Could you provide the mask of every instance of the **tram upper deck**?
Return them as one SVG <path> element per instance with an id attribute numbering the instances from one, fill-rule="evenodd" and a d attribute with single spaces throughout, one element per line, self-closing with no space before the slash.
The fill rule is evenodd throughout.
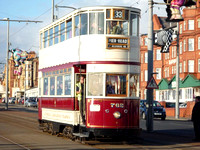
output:
<path id="1" fill-rule="evenodd" d="M 136 8 L 128 7 L 98 6 L 94 7 L 87 7 L 78 9 L 72 12 L 47 26 L 40 30 L 40 52 L 39 50 L 40 60 L 39 69 L 41 69 L 59 65 L 64 64 L 71 62 L 94 61 L 103 61 L 134 62 L 139 63 L 139 20 L 140 10 Z"/>

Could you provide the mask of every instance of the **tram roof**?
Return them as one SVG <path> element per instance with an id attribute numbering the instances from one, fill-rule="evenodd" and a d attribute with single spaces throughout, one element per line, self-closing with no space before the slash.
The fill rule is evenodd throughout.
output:
<path id="1" fill-rule="evenodd" d="M 136 13 L 140 13 L 141 11 L 141 9 L 132 7 L 124 6 L 116 6 L 104 5 L 100 5 L 98 6 L 91 6 L 76 8 L 78 9 L 74 10 L 67 14 L 55 21 L 47 25 L 40 30 L 41 31 L 47 28 L 53 26 L 51 25 L 56 24 L 64 20 L 66 20 L 72 16 L 73 15 L 85 10 L 97 10 L 98 12 L 98 9 L 113 8 L 119 8 L 128 9 Z"/>

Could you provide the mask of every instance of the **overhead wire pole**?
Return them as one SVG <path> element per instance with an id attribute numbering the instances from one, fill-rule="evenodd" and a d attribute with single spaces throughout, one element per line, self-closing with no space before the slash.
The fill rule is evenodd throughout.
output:
<path id="1" fill-rule="evenodd" d="M 153 0 L 148 0 L 149 12 L 148 29 L 148 80 L 149 82 L 153 74 Z M 147 111 L 147 116 L 146 127 L 148 132 L 152 132 L 153 130 L 153 89 L 147 89 L 147 102 L 148 106 Z"/>
<path id="2" fill-rule="evenodd" d="M 8 18 L 3 18 L 5 19 L 0 19 L 0 21 L 7 21 L 7 56 L 6 60 L 7 58 L 6 69 L 6 105 L 5 110 L 8 110 L 8 88 L 9 80 L 8 82 L 9 73 L 8 75 L 9 67 L 9 51 L 10 47 L 9 49 L 10 45 L 9 38 L 9 34 L 10 22 L 20 22 L 18 23 L 23 22 L 30 22 L 41 23 L 42 21 L 25 20 L 11 20 Z"/>

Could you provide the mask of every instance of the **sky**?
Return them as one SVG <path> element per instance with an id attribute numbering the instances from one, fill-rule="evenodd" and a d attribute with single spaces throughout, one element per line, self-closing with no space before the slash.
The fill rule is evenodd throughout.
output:
<path id="1" fill-rule="evenodd" d="M 42 23 L 28 23 L 10 22 L 10 33 L 9 40 L 11 44 L 10 49 L 17 48 L 28 51 L 36 51 L 38 54 L 39 46 L 39 30 L 47 25 L 51 23 L 52 11 L 52 0 L 0 0 L 0 19 L 8 18 L 12 20 L 27 20 L 42 21 Z M 57 4 L 61 6 L 71 6 L 77 8 L 89 6 L 107 5 L 118 6 L 122 6 L 135 7 L 141 9 L 140 26 L 140 34 L 147 33 L 148 26 L 148 0 L 54 0 L 55 5 Z M 3 21 L 0 21 L 0 72 L 3 70 L 3 65 L 1 63 L 6 63 L 7 39 L 7 22 Z M 154 10 L 153 8 L 154 14 L 161 16 L 166 16 L 165 7 L 164 5 L 154 5 Z M 55 14 L 59 18 L 67 14 L 73 10 L 60 7 L 57 11 L 55 8 Z M 154 1 L 163 3 L 163 0 L 154 0 Z"/>

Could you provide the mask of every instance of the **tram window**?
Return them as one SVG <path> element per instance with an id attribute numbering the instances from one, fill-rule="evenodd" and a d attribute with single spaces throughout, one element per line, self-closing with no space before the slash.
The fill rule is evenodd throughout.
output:
<path id="1" fill-rule="evenodd" d="M 85 35 L 89 32 L 87 32 L 88 28 L 88 14 L 81 14 L 81 35 Z"/>
<path id="2" fill-rule="evenodd" d="M 48 78 L 44 78 L 43 85 L 44 85 L 43 90 L 43 95 L 48 95 Z"/>
<path id="3" fill-rule="evenodd" d="M 139 31 L 138 26 L 138 16 L 135 14 L 131 14 L 131 19 L 130 23 L 131 23 L 130 27 L 131 31 L 131 36 L 138 36 L 138 29 Z"/>
<path id="4" fill-rule="evenodd" d="M 125 20 L 129 20 L 129 10 L 125 10 Z"/>
<path id="5" fill-rule="evenodd" d="M 57 76 L 57 95 L 62 95 L 63 91 L 63 76 Z"/>
<path id="6" fill-rule="evenodd" d="M 71 74 L 67 74 L 66 76 L 65 74 L 65 95 L 71 95 Z"/>
<path id="7" fill-rule="evenodd" d="M 130 97 L 139 97 L 139 75 L 130 75 L 129 84 L 130 82 L 130 90 L 129 88 L 130 93 Z"/>
<path id="8" fill-rule="evenodd" d="M 57 44 L 59 41 L 59 37 L 58 39 L 59 33 L 58 34 L 59 30 L 59 26 L 58 25 L 54 27 L 54 44 Z"/>
<path id="9" fill-rule="evenodd" d="M 111 13 L 110 9 L 107 9 L 106 12 L 106 19 L 110 19 L 111 17 L 110 13 Z"/>
<path id="10" fill-rule="evenodd" d="M 77 16 L 75 16 L 75 36 L 79 36 L 79 27 L 80 29 L 79 25 L 80 27 L 79 22 L 79 15 Z"/>
<path id="11" fill-rule="evenodd" d="M 70 21 L 67 21 L 67 39 L 72 38 L 72 20 L 68 20 Z"/>
<path id="12" fill-rule="evenodd" d="M 55 77 L 50 77 L 50 95 L 55 95 Z"/>
<path id="13" fill-rule="evenodd" d="M 65 22 L 64 22 L 60 24 L 60 40 L 61 42 L 65 40 Z"/>
<path id="14" fill-rule="evenodd" d="M 124 35 L 128 35 L 128 22 L 126 21 L 107 21 L 107 34 L 113 34 Z"/>
<path id="15" fill-rule="evenodd" d="M 53 45 L 53 29 L 52 27 L 49 31 L 49 46 Z"/>
<path id="16" fill-rule="evenodd" d="M 43 48 L 43 33 L 41 33 L 40 36 L 40 48 Z"/>
<path id="17" fill-rule="evenodd" d="M 103 73 L 89 73 L 88 76 L 88 96 L 103 96 Z"/>
<path id="18" fill-rule="evenodd" d="M 126 86 L 127 88 L 126 81 L 126 75 L 107 75 L 106 78 L 106 95 L 109 96 L 126 96 Z"/>
<path id="19" fill-rule="evenodd" d="M 45 49 L 48 45 L 48 30 L 44 32 L 44 47 Z"/>
<path id="20" fill-rule="evenodd" d="M 100 13 L 90 13 L 89 16 L 90 17 L 89 20 L 89 33 L 92 34 L 104 34 L 104 13 L 102 12 L 98 12 Z"/>

